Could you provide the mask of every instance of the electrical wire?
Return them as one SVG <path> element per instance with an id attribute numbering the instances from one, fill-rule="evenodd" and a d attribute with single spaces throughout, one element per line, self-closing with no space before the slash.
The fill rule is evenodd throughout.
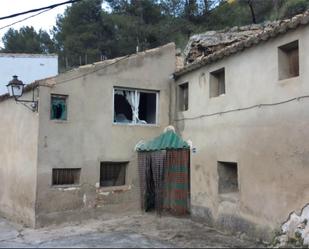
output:
<path id="1" fill-rule="evenodd" d="M 2 27 L 0 27 L 0 30 L 7 28 L 16 24 L 24 21 L 28 19 L 32 18 L 41 14 L 48 11 L 53 10 L 51 9 L 46 9 L 48 10 L 44 10 L 40 12 L 35 14 L 28 17 L 12 23 L 4 26 Z"/>
<path id="2" fill-rule="evenodd" d="M 187 120 L 193 120 L 203 118 L 230 113 L 240 111 L 248 110 L 256 108 L 260 108 L 263 107 L 280 105 L 291 102 L 296 100 L 298 101 L 305 98 L 309 98 L 309 95 L 304 95 L 302 96 L 296 97 L 283 101 L 272 103 L 265 103 L 253 105 L 248 107 L 233 109 L 225 111 L 217 112 L 209 114 L 205 114 L 194 117 L 189 118 L 175 119 L 173 120 L 176 122 Z M 93 73 L 104 69 L 108 67 L 116 64 L 136 54 L 132 54 L 123 57 L 110 64 L 108 64 L 105 66 L 99 68 L 77 76 L 75 77 L 60 81 L 56 82 L 55 86 L 56 85 L 61 85 L 76 79 L 81 78 L 88 75 Z"/>
<path id="3" fill-rule="evenodd" d="M 8 19 L 13 18 L 18 16 L 27 14 L 40 11 L 43 10 L 56 8 L 57 7 L 62 5 L 78 2 L 83 0 L 70 0 L 68 1 L 56 4 L 50 5 L 48 6 L 35 9 L 33 9 L 26 11 L 9 15 L 8 16 L 0 17 L 0 20 Z"/>
<path id="4" fill-rule="evenodd" d="M 287 103 L 291 102 L 296 100 L 299 101 L 302 99 L 309 98 L 309 95 L 304 95 L 302 96 L 296 97 L 286 100 L 278 102 L 272 103 L 265 103 L 253 105 L 248 107 L 233 109 L 225 111 L 217 112 L 209 114 L 205 114 L 201 115 L 195 117 L 178 119 L 174 119 L 175 122 L 178 122 L 188 120 L 193 120 L 197 119 L 210 117 L 234 112 L 241 111 L 249 110 L 251 109 L 264 107 L 281 105 Z M 78 76 L 68 79 L 57 82 L 56 83 L 55 85 L 65 84 L 66 83 L 76 79 L 81 78 L 88 75 L 93 73 L 104 69 L 108 67 L 116 64 L 136 54 L 132 54 L 123 57 L 110 64 L 105 65 L 107 66 L 101 67 L 99 68 Z"/>
<path id="5" fill-rule="evenodd" d="M 273 103 L 260 104 L 254 105 L 247 107 L 243 108 L 233 109 L 225 111 L 217 112 L 209 114 L 205 114 L 194 117 L 184 118 L 178 119 L 174 119 L 175 122 L 178 122 L 188 120 L 193 120 L 203 118 L 205 118 L 218 115 L 240 111 L 248 110 L 256 108 L 259 108 L 267 106 L 273 106 L 280 105 L 291 102 L 296 100 L 298 101 L 305 98 L 309 98 L 309 95 L 303 95 L 303 96 L 292 98 L 284 101 Z"/>

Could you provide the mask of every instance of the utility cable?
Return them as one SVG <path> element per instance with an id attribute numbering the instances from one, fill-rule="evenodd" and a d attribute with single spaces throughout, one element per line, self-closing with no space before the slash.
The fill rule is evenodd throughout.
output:
<path id="1" fill-rule="evenodd" d="M 13 18 L 18 16 L 27 14 L 44 10 L 48 9 L 52 9 L 62 5 L 73 3 L 81 1 L 82 0 L 70 0 L 68 1 L 60 3 L 56 4 L 55 4 L 48 6 L 35 9 L 33 9 L 26 11 L 9 15 L 8 16 L 0 17 L 0 20 L 8 19 Z"/>
<path id="2" fill-rule="evenodd" d="M 213 116 L 220 115 L 233 112 L 248 110 L 256 108 L 258 108 L 266 106 L 273 106 L 280 105 L 291 102 L 296 100 L 298 101 L 305 98 L 309 98 L 309 95 L 303 95 L 303 96 L 292 98 L 287 100 L 274 103 L 267 103 L 254 105 L 247 107 L 243 108 L 233 109 L 225 111 L 217 112 L 209 114 L 205 114 L 194 117 L 184 118 L 178 119 L 174 119 L 175 122 L 178 122 L 188 120 L 193 120 L 197 119 L 210 117 Z"/>
<path id="3" fill-rule="evenodd" d="M 28 17 L 12 23 L 4 26 L 2 27 L 0 27 L 0 30 L 7 28 L 16 24 L 24 21 L 31 18 L 39 15 L 43 13 L 51 10 L 52 9 L 48 9 L 44 10 L 40 12 L 35 14 Z"/>

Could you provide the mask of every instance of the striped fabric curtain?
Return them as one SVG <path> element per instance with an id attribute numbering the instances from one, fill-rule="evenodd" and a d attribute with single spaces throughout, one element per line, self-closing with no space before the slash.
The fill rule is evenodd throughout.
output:
<path id="1" fill-rule="evenodd" d="M 164 194 L 163 196 L 164 184 L 164 171 L 166 160 L 166 151 L 156 151 L 151 153 L 151 163 L 152 175 L 154 184 L 155 192 L 155 208 L 157 212 L 157 213 L 161 213 L 163 209 L 163 202 Z"/>
<path id="2" fill-rule="evenodd" d="M 190 156 L 189 150 L 161 150 L 163 151 L 145 152 L 138 152 L 138 161 L 140 180 L 141 204 L 142 210 L 148 211 L 150 206 L 154 207 L 157 213 L 160 213 L 164 210 L 176 215 L 184 215 L 188 213 L 189 209 L 189 154 Z"/>
<path id="3" fill-rule="evenodd" d="M 189 189 L 190 184 L 189 165 L 190 155 L 189 150 L 168 150 L 166 156 L 165 174 L 164 196 L 164 209 L 167 211 L 176 215 L 186 215 L 189 211 L 189 194 L 190 196 Z"/>
<path id="4" fill-rule="evenodd" d="M 138 160 L 140 180 L 141 204 L 142 210 L 148 211 L 151 206 L 153 206 L 155 210 L 160 214 L 163 209 L 163 194 L 164 174 L 164 170 L 166 159 L 166 151 L 155 151 L 153 152 L 138 152 Z"/>
<path id="5" fill-rule="evenodd" d="M 140 185 L 141 203 L 141 209 L 144 210 L 146 209 L 146 197 L 145 199 L 146 193 L 146 168 L 150 167 L 150 163 L 151 163 L 149 155 L 149 152 L 139 152 L 138 155 L 138 168 L 140 180 Z"/>

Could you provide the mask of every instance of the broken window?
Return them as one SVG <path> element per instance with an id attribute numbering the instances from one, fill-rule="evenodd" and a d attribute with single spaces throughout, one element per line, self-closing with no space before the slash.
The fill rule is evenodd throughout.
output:
<path id="1" fill-rule="evenodd" d="M 278 62 L 279 76 L 279 80 L 285 79 L 293 77 L 299 76 L 299 54 L 298 41 L 294 41 L 290 43 L 289 43 L 278 48 Z"/>
<path id="2" fill-rule="evenodd" d="M 158 92 L 151 91 L 135 90 L 131 90 L 116 88 L 114 91 L 114 122 L 117 123 L 140 124 L 156 124 L 157 120 L 157 100 Z"/>
<path id="3" fill-rule="evenodd" d="M 220 69 L 210 73 L 210 97 L 216 97 L 225 94 L 225 69 L 223 68 Z"/>
<path id="4" fill-rule="evenodd" d="M 180 111 L 184 111 L 188 110 L 188 96 L 189 92 L 188 83 L 185 83 L 178 86 L 178 101 L 179 109 Z"/>
<path id="5" fill-rule="evenodd" d="M 102 162 L 100 168 L 100 185 L 101 187 L 114 186 L 120 186 L 125 185 L 126 169 L 128 162 Z"/>
<path id="6" fill-rule="evenodd" d="M 237 163 L 235 162 L 218 162 L 218 171 L 219 181 L 218 185 L 219 189 L 219 194 L 230 193 L 234 193 L 239 191 L 238 186 L 238 170 Z"/>
<path id="7" fill-rule="evenodd" d="M 67 96 L 63 95 L 58 95 L 52 94 L 51 97 L 51 119 L 54 120 L 67 120 Z"/>
<path id="8" fill-rule="evenodd" d="M 74 185 L 79 184 L 80 179 L 80 175 L 81 169 L 79 168 L 58 168 L 52 170 L 52 184 L 55 185 Z"/>

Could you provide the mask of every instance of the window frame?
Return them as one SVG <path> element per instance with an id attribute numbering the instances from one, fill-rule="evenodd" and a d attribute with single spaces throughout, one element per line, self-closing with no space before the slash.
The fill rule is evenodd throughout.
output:
<path id="1" fill-rule="evenodd" d="M 239 163 L 236 161 L 217 161 L 217 165 L 218 181 L 218 193 L 219 195 L 234 194 L 239 194 L 240 192 L 240 188 L 239 167 Z M 221 185 L 224 179 L 223 178 L 224 176 L 222 175 L 224 170 L 226 173 L 226 169 L 230 169 L 228 168 L 233 169 L 230 171 L 234 171 L 235 169 L 236 177 L 236 189 L 232 190 L 228 190 L 226 187 L 222 187 Z"/>
<path id="2" fill-rule="evenodd" d="M 281 45 L 277 46 L 277 54 L 278 80 L 279 81 L 289 80 L 300 76 L 300 39 L 296 39 L 289 42 L 287 42 Z M 296 75 L 292 74 L 291 73 L 291 52 L 296 49 L 297 49 L 297 55 L 298 71 Z M 284 71 L 286 70 L 290 71 L 288 72 Z"/>
<path id="3" fill-rule="evenodd" d="M 76 187 L 80 186 L 80 182 L 82 170 L 81 168 L 52 168 L 52 169 L 51 186 L 54 187 L 60 188 L 67 187 Z M 54 171 L 56 171 L 57 170 L 76 170 L 78 173 L 78 181 L 77 183 L 67 184 L 69 183 L 61 184 L 54 184 Z"/>
<path id="4" fill-rule="evenodd" d="M 115 188 L 122 188 L 126 186 L 127 186 L 128 177 L 127 179 L 128 173 L 127 175 L 129 165 L 129 161 L 102 161 L 100 162 L 99 173 L 99 187 L 102 188 L 106 189 Z M 122 165 L 120 166 L 124 167 L 124 184 L 120 185 L 116 185 L 106 186 L 101 185 L 102 171 L 102 167 L 104 167 L 104 164 L 109 166 L 114 165 Z"/>
<path id="5" fill-rule="evenodd" d="M 63 94 L 51 93 L 50 96 L 50 106 L 49 104 L 50 109 L 50 113 L 49 117 L 51 121 L 60 122 L 64 122 L 68 121 L 68 99 L 69 95 Z M 52 118 L 52 101 L 53 97 L 56 97 L 61 98 L 65 100 L 66 111 L 66 115 L 65 119 L 60 119 Z"/>
<path id="6" fill-rule="evenodd" d="M 158 126 L 159 124 L 159 97 L 160 91 L 158 90 L 141 89 L 139 88 L 121 87 L 115 86 L 113 88 L 113 95 L 112 114 L 112 121 L 114 125 L 120 125 L 139 126 Z M 115 104 L 115 92 L 116 90 L 129 91 L 134 91 L 135 93 L 135 97 L 137 92 L 144 93 L 149 93 L 156 94 L 156 113 L 155 117 L 156 121 L 155 123 L 149 123 L 145 124 L 136 122 L 135 118 L 131 123 L 127 123 L 115 122 L 114 110 Z"/>
<path id="7" fill-rule="evenodd" d="M 213 70 L 209 72 L 209 97 L 210 99 L 224 96 L 225 94 L 226 96 L 226 68 L 224 67 L 220 67 L 219 69 Z M 218 75 L 220 74 L 223 73 L 224 79 L 223 84 L 224 82 L 224 92 L 222 93 L 220 93 L 220 81 Z M 212 85 L 215 83 L 219 86 L 217 86 L 218 90 L 218 94 L 216 95 L 214 95 L 213 90 L 214 86 Z M 216 82 L 214 82 L 215 80 Z"/>
<path id="8" fill-rule="evenodd" d="M 179 112 L 185 112 L 189 110 L 189 82 L 187 81 L 188 82 L 184 82 L 177 85 L 177 107 L 179 108 L 177 108 Z M 184 95 L 181 93 L 184 93 L 183 88 L 185 86 L 187 86 L 187 108 L 185 109 L 181 108 L 180 103 L 183 102 L 184 102 Z M 181 100 L 179 99 L 182 98 Z"/>

